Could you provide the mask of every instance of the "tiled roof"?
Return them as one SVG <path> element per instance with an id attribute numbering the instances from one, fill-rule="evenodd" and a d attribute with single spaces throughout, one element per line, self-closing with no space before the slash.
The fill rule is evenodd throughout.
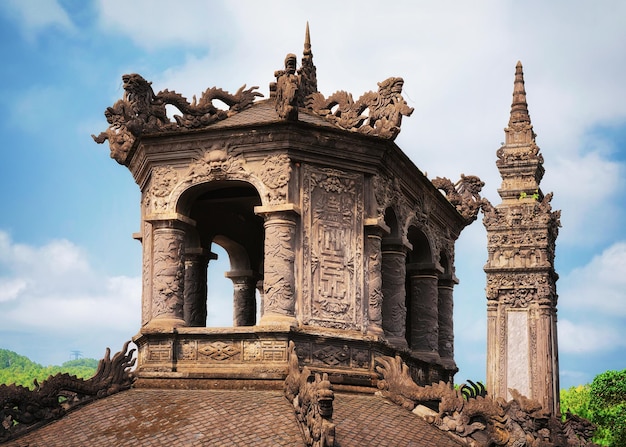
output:
<path id="1" fill-rule="evenodd" d="M 264 100 L 254 102 L 252 106 L 224 120 L 219 121 L 209 126 L 210 129 L 225 128 L 239 126 L 252 125 L 275 122 L 284 121 L 280 119 L 276 111 L 274 100 Z M 298 121 L 309 123 L 319 126 L 338 129 L 338 127 L 330 123 L 323 118 L 305 109 L 299 109 Z"/>
<path id="2" fill-rule="evenodd" d="M 292 447 L 305 446 L 291 404 L 286 400 L 281 391 L 132 389 L 95 402 L 72 412 L 61 419 L 5 444 L 6 447 L 47 447 L 198 446 L 245 446 Z M 335 393 L 333 421 L 336 425 L 336 447 L 391 446 L 422 446 L 455 447 L 460 445 L 445 434 L 411 413 L 377 396 Z"/>

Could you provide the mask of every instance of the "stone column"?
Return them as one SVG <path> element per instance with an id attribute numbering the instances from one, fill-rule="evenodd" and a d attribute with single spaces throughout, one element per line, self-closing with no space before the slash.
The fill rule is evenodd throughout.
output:
<path id="1" fill-rule="evenodd" d="M 447 360 L 454 361 L 454 341 L 453 318 L 453 287 L 458 281 L 451 275 L 439 276 L 438 289 L 438 315 L 439 337 L 438 345 L 439 351 L 439 355 L 442 360 Z"/>
<path id="2" fill-rule="evenodd" d="M 382 267 L 381 271 L 382 281 L 383 304 L 382 309 L 382 325 L 385 335 L 390 343 L 395 346 L 401 348 L 406 348 L 408 345 L 405 337 L 406 333 L 406 289 L 405 285 L 406 277 L 406 259 L 407 247 L 399 241 L 387 241 L 383 240 L 382 247 Z"/>
<path id="3" fill-rule="evenodd" d="M 383 306 L 382 249 L 382 236 L 389 233 L 389 229 L 385 224 L 378 221 L 378 219 L 367 219 L 365 223 L 366 237 L 366 242 L 365 253 L 367 264 L 367 300 L 364 305 L 367 324 L 367 333 L 371 335 L 380 336 L 384 335 L 382 310 Z"/>
<path id="4" fill-rule="evenodd" d="M 292 204 L 256 207 L 255 212 L 265 217 L 264 271 L 263 286 L 263 315 L 260 322 L 261 325 L 272 324 L 285 324 L 292 325 L 296 323 L 295 312 L 296 295 L 295 290 L 295 273 L 294 268 L 296 252 L 296 229 L 298 213 Z"/>
<path id="5" fill-rule="evenodd" d="M 226 272 L 225 276 L 233 281 L 233 326 L 254 326 L 256 323 L 256 287 L 257 279 L 252 270 L 244 270 L 242 271 L 236 271 Z"/>
<path id="6" fill-rule="evenodd" d="M 487 305 L 487 352 L 492 354 L 487 356 L 486 375 L 486 388 L 490 394 L 496 394 L 502 396 L 506 396 L 506 389 L 503 389 L 503 369 L 501 366 L 503 362 L 504 353 L 497 348 L 504 343 L 499 342 L 499 338 L 506 338 L 505 325 L 499 323 L 499 303 L 497 298 L 488 298 Z"/>
<path id="7" fill-rule="evenodd" d="M 410 289 L 409 293 L 411 313 L 410 317 L 411 325 L 411 332 L 409 337 L 411 350 L 425 354 L 432 360 L 439 359 L 439 326 L 438 303 L 439 296 L 438 285 L 438 272 L 434 264 L 409 264 L 408 269 Z"/>
<path id="8" fill-rule="evenodd" d="M 187 326 L 198 327 L 202 327 L 206 326 L 207 311 L 207 270 L 208 264 L 211 259 L 217 259 L 217 255 L 200 248 L 185 251 L 185 277 L 184 292 L 183 313 L 185 322 Z"/>
<path id="9" fill-rule="evenodd" d="M 184 254 L 185 232 L 185 223 L 177 219 L 167 219 L 163 220 L 152 220 L 153 233 L 152 270 L 152 281 L 151 306 L 152 318 L 148 325 L 153 327 L 170 328 L 184 326 L 185 322 L 183 313 L 185 269 Z"/>

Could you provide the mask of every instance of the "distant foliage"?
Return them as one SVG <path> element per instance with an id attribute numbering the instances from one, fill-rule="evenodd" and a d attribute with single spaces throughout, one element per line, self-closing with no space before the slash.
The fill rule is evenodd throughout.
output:
<path id="1" fill-rule="evenodd" d="M 8 350 L 0 349 L 0 384 L 10 384 L 14 383 L 20 385 L 33 389 L 35 379 L 40 383 L 50 376 L 61 372 L 75 375 L 80 378 L 90 378 L 95 374 L 99 360 L 91 359 L 80 359 L 68 361 L 59 366 L 43 366 L 30 360 L 29 358 Z"/>
<path id="2" fill-rule="evenodd" d="M 586 418 L 597 426 L 597 430 L 593 439 L 598 445 L 613 447 L 621 447 L 626 446 L 626 369 L 621 371 L 607 371 L 595 377 L 591 384 L 572 387 L 567 390 L 561 390 L 561 411 L 564 415 L 568 411 L 579 416 Z"/>

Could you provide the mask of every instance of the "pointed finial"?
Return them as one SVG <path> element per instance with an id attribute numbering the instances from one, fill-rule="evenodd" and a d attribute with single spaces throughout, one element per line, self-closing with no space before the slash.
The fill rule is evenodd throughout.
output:
<path id="1" fill-rule="evenodd" d="M 309 24 L 307 20 L 306 25 L 305 38 L 303 56 L 311 55 L 311 44 L 310 39 Z"/>
<path id="2" fill-rule="evenodd" d="M 514 86 L 512 106 L 511 107 L 511 114 L 509 122 L 509 126 L 516 124 L 526 123 L 530 124 L 530 119 L 526 97 L 522 64 L 518 60 L 516 67 Z"/>
<path id="3" fill-rule="evenodd" d="M 304 47 L 301 67 L 298 72 L 300 76 L 299 106 L 304 108 L 306 97 L 313 93 L 317 92 L 317 87 L 316 68 L 313 62 L 313 57 L 311 49 L 311 44 L 309 28 L 309 24 L 307 20 L 305 35 Z"/>

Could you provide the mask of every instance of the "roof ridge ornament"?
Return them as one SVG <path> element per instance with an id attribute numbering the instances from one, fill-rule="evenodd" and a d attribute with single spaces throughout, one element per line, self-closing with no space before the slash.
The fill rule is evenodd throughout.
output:
<path id="1" fill-rule="evenodd" d="M 344 91 L 339 91 L 326 98 L 319 92 L 310 95 L 307 100 L 307 108 L 339 127 L 351 131 L 369 135 L 373 135 L 394 140 L 399 133 L 402 117 L 411 115 L 415 109 L 408 106 L 401 94 L 404 83 L 403 77 L 391 77 L 378 83 L 378 92 L 366 92 L 355 102 L 351 94 Z"/>
<path id="2" fill-rule="evenodd" d="M 198 101 L 194 95 L 192 103 L 179 93 L 166 89 L 155 94 L 151 83 L 137 73 L 122 75 L 124 96 L 104 112 L 109 128 L 97 136 L 91 135 L 95 142 L 101 144 L 108 140 L 112 157 L 121 164 L 126 164 L 128 155 L 138 137 L 145 134 L 167 131 L 176 131 L 203 128 L 217 121 L 225 119 L 251 106 L 256 97 L 264 95 L 256 90 L 258 85 L 247 89 L 245 84 L 232 94 L 220 88 L 212 87 L 205 90 Z M 172 105 L 180 111 L 183 115 L 174 115 L 175 123 L 167 117 L 166 105 Z M 219 100 L 229 106 L 228 110 L 220 110 L 213 104 L 213 100 Z"/>

